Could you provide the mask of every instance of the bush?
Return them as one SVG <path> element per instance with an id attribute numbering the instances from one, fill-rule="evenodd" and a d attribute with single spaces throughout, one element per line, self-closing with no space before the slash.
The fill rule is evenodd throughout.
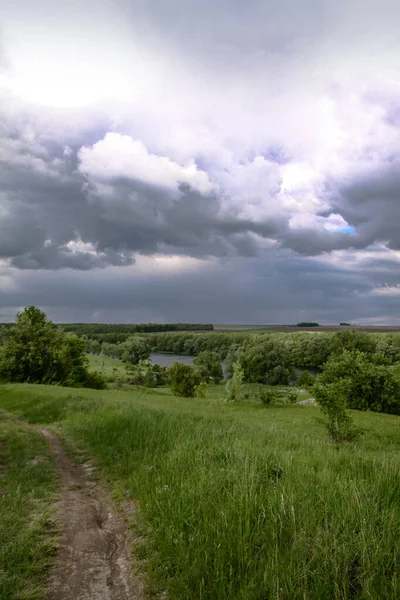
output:
<path id="1" fill-rule="evenodd" d="M 196 389 L 201 382 L 200 374 L 193 368 L 189 365 L 184 364 L 176 361 L 169 369 L 169 377 L 171 384 L 171 388 L 174 395 L 182 397 L 195 397 Z"/>
<path id="2" fill-rule="evenodd" d="M 193 365 L 199 370 L 201 377 L 204 381 L 211 381 L 216 384 L 220 383 L 223 378 L 223 371 L 220 363 L 220 359 L 217 353 L 209 351 L 203 351 L 196 356 L 193 361 Z"/>
<path id="3" fill-rule="evenodd" d="M 298 395 L 296 392 L 292 391 L 290 391 L 287 395 L 287 401 L 291 404 L 295 404 L 298 400 Z"/>
<path id="4" fill-rule="evenodd" d="M 297 386 L 306 389 L 311 389 L 315 382 L 315 378 L 313 377 L 309 371 L 306 370 L 301 373 L 296 382 Z"/>
<path id="5" fill-rule="evenodd" d="M 202 399 L 206 398 L 206 389 L 207 387 L 205 382 L 203 381 L 196 387 L 195 392 L 195 396 Z"/>
<path id="6" fill-rule="evenodd" d="M 241 393 L 244 376 L 244 372 L 242 366 L 238 361 L 233 364 L 233 373 L 232 377 L 226 384 L 225 388 L 227 399 L 230 401 L 235 401 L 239 399 Z"/>
<path id="7" fill-rule="evenodd" d="M 282 366 L 278 365 L 268 372 L 265 379 L 267 385 L 288 385 L 290 381 L 291 377 L 291 373 L 290 369 Z"/>
<path id="8" fill-rule="evenodd" d="M 261 402 L 266 407 L 271 405 L 277 401 L 278 399 L 278 395 L 275 390 L 268 389 L 262 386 L 259 386 L 256 393 L 256 396 Z"/>
<path id="9" fill-rule="evenodd" d="M 328 385 L 340 382 L 346 387 L 347 405 L 351 409 L 400 414 L 400 384 L 395 378 L 389 366 L 372 363 L 368 355 L 362 352 L 345 350 L 340 356 L 333 356 L 323 368 L 322 372 L 317 381 L 322 385 Z"/>
<path id="10" fill-rule="evenodd" d="M 332 440 L 336 443 L 348 442 L 355 441 L 361 432 L 355 425 L 347 407 L 348 382 L 340 381 L 335 383 L 325 384 L 317 383 L 314 387 L 314 391 L 317 402 L 326 418 L 323 422 Z"/>
<path id="11" fill-rule="evenodd" d="M 143 360 L 135 365 L 127 365 L 128 382 L 133 385 L 143 386 L 151 388 L 158 387 L 166 384 L 168 379 L 167 370 L 165 367 L 161 367 L 157 364 L 152 364 L 150 360 Z"/>
<path id="12" fill-rule="evenodd" d="M 86 388 L 99 389 L 106 389 L 107 385 L 105 377 L 99 372 L 95 372 L 87 371 L 84 379 L 82 382 L 82 386 Z"/>

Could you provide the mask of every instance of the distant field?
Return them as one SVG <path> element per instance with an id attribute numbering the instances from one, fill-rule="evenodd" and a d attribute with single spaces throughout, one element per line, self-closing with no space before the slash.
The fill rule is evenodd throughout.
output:
<path id="1" fill-rule="evenodd" d="M 377 600 L 399 600 L 400 580 L 398 575 L 400 524 L 400 439 L 399 416 L 353 412 L 354 418 L 367 431 L 358 443 L 337 447 L 330 443 L 318 417 L 319 407 L 290 405 L 265 408 L 255 401 L 227 403 L 222 400 L 223 386 L 210 387 L 210 394 L 206 400 L 174 398 L 166 388 L 152 392 L 108 390 L 102 391 L 34 385 L 5 385 L 0 387 L 0 408 L 30 421 L 52 427 L 67 441 L 68 447 L 92 459 L 114 492 L 114 497 L 128 507 L 134 503 L 140 513 L 130 515 L 137 556 L 141 558 L 150 596 L 172 600 L 347 600 L 358 598 Z M 9 545 L 17 553 L 19 540 L 8 536 Z M 33 453 L 45 453 L 41 447 Z"/>
<path id="2" fill-rule="evenodd" d="M 386 326 L 381 326 L 355 325 L 350 327 L 335 325 L 322 325 L 318 327 L 299 327 L 287 325 L 214 325 L 214 332 L 241 332 L 252 333 L 275 332 L 285 332 L 289 333 L 294 332 L 334 332 L 349 329 L 355 329 L 359 331 L 374 333 L 381 333 L 400 332 L 400 326 L 394 326 L 390 325 Z"/>

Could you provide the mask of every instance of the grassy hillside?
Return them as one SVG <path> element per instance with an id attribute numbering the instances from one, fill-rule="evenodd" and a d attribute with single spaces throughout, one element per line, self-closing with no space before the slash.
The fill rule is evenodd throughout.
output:
<path id="1" fill-rule="evenodd" d="M 126 371 L 125 366 L 123 362 L 117 359 L 102 355 L 94 355 L 88 354 L 87 356 L 89 360 L 89 370 L 93 371 L 97 371 L 101 373 L 106 376 L 115 376 L 126 377 Z"/>
<path id="2" fill-rule="evenodd" d="M 263 407 L 251 401 L 231 405 L 220 401 L 218 388 L 207 400 L 188 400 L 173 398 L 166 389 L 148 393 L 137 391 L 97 391 L 23 385 L 8 385 L 0 387 L 0 408 L 36 423 L 45 423 L 55 427 L 71 446 L 95 458 L 103 476 L 111 483 L 118 500 L 135 500 L 140 508 L 141 521 L 133 523 L 143 542 L 135 548 L 146 563 L 151 591 L 165 589 L 169 599 L 180 600 L 301 600 L 366 598 L 392 600 L 400 598 L 399 562 L 400 558 L 400 430 L 398 417 L 367 413 L 355 413 L 356 422 L 367 429 L 357 445 L 336 447 L 329 443 L 319 420 L 319 408 L 304 406 Z"/>
<path id="3" fill-rule="evenodd" d="M 9 419 L 6 414 L 0 411 L 0 599 L 5 600 L 35 600 L 42 597 L 48 569 L 51 563 L 54 551 L 53 508 L 56 486 L 56 479 L 53 462 L 47 443 L 40 435 L 25 425 Z"/>

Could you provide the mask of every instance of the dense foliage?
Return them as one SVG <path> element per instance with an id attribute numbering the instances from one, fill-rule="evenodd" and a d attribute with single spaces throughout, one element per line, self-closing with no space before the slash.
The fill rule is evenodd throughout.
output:
<path id="1" fill-rule="evenodd" d="M 391 369 L 383 364 L 376 364 L 376 353 L 369 356 L 365 352 L 344 350 L 342 354 L 332 357 L 323 368 L 323 372 L 318 378 L 317 383 L 313 388 L 314 392 L 323 388 L 327 389 L 331 386 L 336 386 L 335 391 L 337 397 L 336 388 L 340 385 L 340 394 L 346 397 L 346 403 L 349 408 L 360 410 L 371 410 L 376 412 L 395 413 L 400 414 L 400 384 L 395 378 Z"/>
<path id="2" fill-rule="evenodd" d="M 207 382 L 211 382 L 217 384 L 221 382 L 223 378 L 223 371 L 221 366 L 219 357 L 217 353 L 209 351 L 203 351 L 196 356 L 193 361 L 193 365 L 197 368 L 203 381 Z"/>
<path id="3" fill-rule="evenodd" d="M 36 383 L 59 384 L 71 386 L 104 387 L 104 381 L 98 374 L 88 373 L 87 368 L 87 358 L 85 354 L 85 342 L 74 334 L 66 333 L 49 321 L 44 313 L 35 307 L 31 306 L 17 314 L 15 327 L 10 329 L 4 343 L 0 349 L 0 378 L 7 381 Z"/>
<path id="4" fill-rule="evenodd" d="M 80 336 L 85 336 L 100 342 L 119 343 L 124 341 L 133 334 L 140 333 L 171 332 L 200 331 L 213 331 L 213 324 L 177 323 L 158 324 L 156 323 L 138 324 L 112 324 L 90 323 L 73 323 L 71 324 L 63 324 L 59 326 L 65 331 L 72 332 Z"/>
<path id="5" fill-rule="evenodd" d="M 130 384 L 153 388 L 166 385 L 169 380 L 167 368 L 156 364 L 153 365 L 150 360 L 141 360 L 136 364 L 127 366 L 127 379 Z"/>
<path id="6" fill-rule="evenodd" d="M 196 391 L 201 382 L 200 373 L 195 369 L 189 365 L 177 362 L 175 362 L 169 370 L 169 377 L 172 391 L 176 396 L 185 397 L 193 397 L 196 395 Z"/>

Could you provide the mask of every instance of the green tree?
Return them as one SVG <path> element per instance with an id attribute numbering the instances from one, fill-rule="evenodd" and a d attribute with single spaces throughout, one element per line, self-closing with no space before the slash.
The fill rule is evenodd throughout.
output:
<path id="1" fill-rule="evenodd" d="M 371 355 L 362 352 L 345 350 L 341 355 L 332 357 L 324 366 L 321 374 L 317 379 L 317 383 L 321 385 L 329 385 L 340 382 L 346 388 L 347 406 L 354 409 L 397 414 L 400 412 L 400 384 L 395 378 L 390 367 L 372 362 Z"/>
<path id="2" fill-rule="evenodd" d="M 244 377 L 244 372 L 240 362 L 236 361 L 233 365 L 233 373 L 232 377 L 226 384 L 226 394 L 229 401 L 235 401 L 239 399 L 241 394 Z"/>
<path id="3" fill-rule="evenodd" d="M 216 384 L 220 383 L 223 378 L 223 372 L 218 354 L 216 352 L 208 351 L 207 350 L 200 353 L 195 357 L 193 361 L 193 365 L 199 370 L 201 377 L 204 381 L 211 381 Z"/>
<path id="4" fill-rule="evenodd" d="M 90 379 L 87 369 L 88 360 L 85 354 L 85 340 L 79 338 L 73 334 L 65 333 L 51 322 L 44 313 L 32 305 L 17 314 L 15 327 L 12 328 L 1 350 L 0 359 L 0 377 L 8 381 L 38 383 L 61 383 L 62 385 L 79 386 L 90 385 Z"/>
<path id="5" fill-rule="evenodd" d="M 351 384 L 350 380 L 342 379 L 328 384 L 316 383 L 313 389 L 317 402 L 326 418 L 323 422 L 332 440 L 337 443 L 354 441 L 358 436 L 361 431 L 355 425 L 352 417 L 348 409 L 348 395 Z"/>
<path id="6" fill-rule="evenodd" d="M 266 383 L 269 373 L 274 384 L 284 384 L 290 375 L 287 370 L 290 366 L 290 353 L 286 344 L 278 339 L 275 339 L 269 336 L 261 337 L 261 339 L 256 340 L 255 344 L 247 345 L 240 354 L 240 362 L 243 368 L 246 381 L 257 383 Z M 273 370 L 279 367 L 276 371 Z"/>
<path id="7" fill-rule="evenodd" d="M 192 367 L 183 363 L 175 362 L 169 369 L 169 376 L 172 390 L 174 395 L 182 397 L 194 397 L 197 389 L 201 382 L 200 374 Z"/>
<path id="8" fill-rule="evenodd" d="M 145 338 L 135 335 L 128 338 L 122 345 L 121 359 L 126 363 L 133 365 L 137 364 L 141 361 L 149 358 L 151 352 L 150 347 Z"/>
<path id="9" fill-rule="evenodd" d="M 308 389 L 312 388 L 315 382 L 315 379 L 308 370 L 304 370 L 299 376 L 296 382 L 296 386 L 303 388 Z"/>
<path id="10" fill-rule="evenodd" d="M 376 352 L 376 339 L 373 335 L 353 329 L 347 329 L 335 333 L 332 339 L 332 349 L 334 354 L 339 355 L 345 350 L 362 352 L 370 354 Z"/>

